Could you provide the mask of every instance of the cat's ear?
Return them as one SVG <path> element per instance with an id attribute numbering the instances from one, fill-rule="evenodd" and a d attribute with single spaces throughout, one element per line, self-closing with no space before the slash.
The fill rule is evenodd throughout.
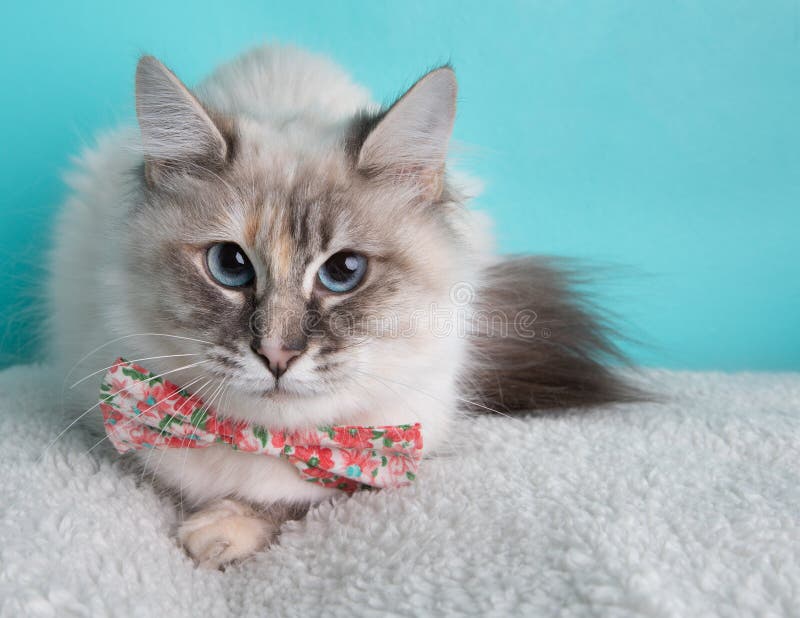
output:
<path id="1" fill-rule="evenodd" d="M 135 82 L 136 100 L 136 111 L 139 124 L 148 178 L 155 179 L 167 171 L 189 167 L 216 168 L 224 163 L 228 154 L 229 145 L 220 129 L 203 106 L 184 84 L 164 65 L 152 56 L 143 56 L 137 65 Z"/>
<path id="2" fill-rule="evenodd" d="M 360 171 L 377 176 L 385 175 L 394 179 L 407 179 L 413 181 L 426 198 L 435 199 L 441 194 L 448 147 L 456 112 L 457 81 L 453 70 L 448 67 L 443 67 L 426 74 L 384 113 L 365 138 L 358 153 L 357 166 Z"/>

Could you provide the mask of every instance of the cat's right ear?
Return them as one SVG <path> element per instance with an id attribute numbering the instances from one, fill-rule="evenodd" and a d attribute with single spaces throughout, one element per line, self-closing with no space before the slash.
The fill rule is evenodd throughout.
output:
<path id="1" fill-rule="evenodd" d="M 170 172 L 202 169 L 206 168 L 215 169 L 223 165 L 228 157 L 229 144 L 220 128 L 196 97 L 169 69 L 153 56 L 142 56 L 137 66 L 135 83 L 137 116 L 140 128 L 147 181 L 156 182 Z"/>

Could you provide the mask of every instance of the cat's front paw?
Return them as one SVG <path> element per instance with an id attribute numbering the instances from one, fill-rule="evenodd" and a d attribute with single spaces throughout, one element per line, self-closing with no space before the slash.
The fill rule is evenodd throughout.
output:
<path id="1" fill-rule="evenodd" d="M 180 543 L 199 566 L 210 569 L 220 569 L 231 563 L 240 561 L 267 546 L 276 534 L 278 527 L 274 522 L 261 516 L 248 506 L 233 500 L 227 499 L 215 502 L 188 517 L 179 527 L 177 535 Z"/>

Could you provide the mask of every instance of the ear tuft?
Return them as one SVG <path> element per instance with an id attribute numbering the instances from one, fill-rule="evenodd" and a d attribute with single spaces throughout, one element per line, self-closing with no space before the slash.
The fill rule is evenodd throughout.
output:
<path id="1" fill-rule="evenodd" d="M 456 76 L 450 67 L 442 67 L 427 74 L 403 95 L 380 119 L 365 139 L 359 151 L 357 166 L 359 170 L 372 175 L 389 175 L 393 178 L 411 179 L 419 185 L 427 197 L 435 199 L 441 193 L 444 170 L 449 142 L 455 118 L 457 87 Z"/>
<path id="2" fill-rule="evenodd" d="M 143 56 L 137 66 L 135 83 L 136 89 L 136 111 L 141 133 L 143 148 L 147 166 L 156 166 L 160 164 L 175 167 L 186 164 L 212 166 L 218 166 L 225 162 L 228 151 L 227 141 L 209 114 L 193 94 L 169 69 L 153 56 Z"/>

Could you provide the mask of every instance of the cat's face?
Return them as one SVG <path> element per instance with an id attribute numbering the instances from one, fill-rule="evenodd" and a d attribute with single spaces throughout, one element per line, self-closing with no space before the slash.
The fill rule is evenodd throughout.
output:
<path id="1" fill-rule="evenodd" d="M 452 352 L 454 344 L 437 322 L 451 306 L 451 288 L 470 274 L 469 243 L 460 224 L 461 208 L 444 183 L 444 159 L 454 112 L 455 81 L 447 68 L 428 75 L 381 118 L 358 118 L 346 126 L 298 128 L 283 136 L 246 118 L 213 119 L 161 64 L 144 58 L 137 74 L 137 104 L 146 162 L 141 181 L 141 204 L 132 214 L 126 232 L 127 271 L 133 286 L 129 307 L 143 331 L 172 332 L 188 339 L 172 341 L 172 351 L 193 350 L 198 373 L 250 400 L 277 401 L 363 392 L 367 402 L 371 391 L 387 389 L 381 379 L 413 379 L 414 373 Z"/>

